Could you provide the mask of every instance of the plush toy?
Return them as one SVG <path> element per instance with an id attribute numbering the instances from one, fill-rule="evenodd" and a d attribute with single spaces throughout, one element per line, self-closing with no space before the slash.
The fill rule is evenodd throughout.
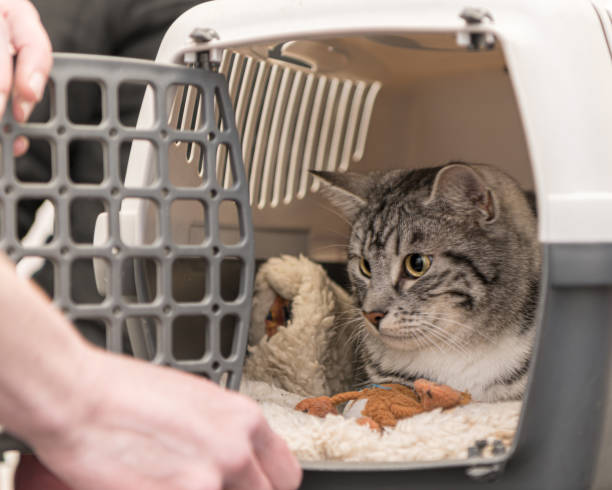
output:
<path id="1" fill-rule="evenodd" d="M 445 385 L 440 385 L 424 379 L 419 379 L 414 382 L 414 389 L 400 384 L 388 384 L 378 385 L 358 391 L 352 391 L 337 394 L 331 397 L 324 396 L 304 399 L 294 409 L 321 417 L 331 414 L 338 414 L 337 406 L 347 402 L 343 412 L 344 417 L 357 418 L 358 424 L 367 425 L 373 429 L 381 431 L 383 427 L 394 427 L 400 419 L 411 417 L 417 414 L 439 408 L 446 409 L 469 403 L 472 397 L 466 392 L 460 392 Z"/>
<path id="2" fill-rule="evenodd" d="M 341 317 L 347 318 L 350 311 L 354 310 L 350 296 L 330 279 L 321 266 L 303 257 L 282 256 L 270 259 L 259 268 L 255 283 L 248 353 L 244 368 L 244 377 L 249 380 L 262 381 L 305 397 L 328 395 L 348 390 L 353 384 L 352 351 L 349 341 L 350 331 L 343 327 L 348 323 L 337 320 Z"/>
<path id="3" fill-rule="evenodd" d="M 291 301 L 282 297 L 277 294 L 265 319 L 265 325 L 266 335 L 268 339 L 275 335 L 278 331 L 279 327 L 285 327 L 291 319 Z"/>

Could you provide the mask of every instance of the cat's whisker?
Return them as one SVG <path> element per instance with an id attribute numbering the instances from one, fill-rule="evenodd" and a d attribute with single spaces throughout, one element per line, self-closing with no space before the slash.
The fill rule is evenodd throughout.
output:
<path id="1" fill-rule="evenodd" d="M 436 340 L 440 341 L 443 343 L 445 343 L 444 339 L 439 336 L 435 331 L 425 328 L 420 340 L 424 341 L 428 345 L 432 346 L 442 354 L 446 353 L 445 352 Z"/>
<path id="2" fill-rule="evenodd" d="M 341 314 L 336 317 L 343 327 L 350 323 L 352 325 L 356 325 L 361 324 L 365 321 L 361 314 L 357 315 L 353 314 Z"/>
<path id="3" fill-rule="evenodd" d="M 353 329 L 353 327 L 359 327 L 361 323 L 355 320 L 351 320 L 344 323 L 343 327 L 345 327 L 348 329 Z M 355 328 L 352 332 L 352 333 L 357 332 L 360 330 L 357 328 Z"/>
<path id="4" fill-rule="evenodd" d="M 439 325 L 429 322 L 428 322 L 436 328 L 444 332 L 448 337 L 453 339 L 458 342 L 462 344 L 466 344 L 467 340 L 455 333 L 449 331 Z M 425 317 L 430 320 L 437 321 L 443 321 L 443 319 L 434 317 Z M 467 325 L 458 325 L 464 328 L 471 328 Z M 427 322 L 423 317 L 420 321 Z"/>
<path id="5" fill-rule="evenodd" d="M 430 340 L 431 344 L 438 348 L 441 353 L 446 353 L 448 349 L 453 350 L 458 350 L 456 347 L 449 343 L 449 341 L 444 336 L 432 329 L 425 329 L 426 337 Z"/>
<path id="6" fill-rule="evenodd" d="M 315 205 L 316 205 L 322 209 L 327 211 L 333 214 L 339 218 L 350 227 L 352 227 L 352 223 L 343 215 L 330 206 L 327 206 L 318 201 L 314 201 Z"/>
<path id="7" fill-rule="evenodd" d="M 363 320 L 362 314 L 360 310 L 349 305 L 347 310 L 338 313 L 337 317 L 344 318 L 355 319 L 359 319 Z"/>
<path id="8" fill-rule="evenodd" d="M 462 323 L 452 319 L 440 314 L 420 313 L 420 316 L 424 316 L 428 318 L 440 321 L 444 321 L 469 330 L 477 335 L 481 336 L 483 338 L 488 341 L 493 341 L 493 338 L 478 330 L 472 325 Z"/>
<path id="9" fill-rule="evenodd" d="M 355 384 L 355 387 L 358 389 L 362 389 L 372 384 L 373 383 L 369 380 L 365 380 Z"/>
<path id="10" fill-rule="evenodd" d="M 421 331 L 421 335 L 415 335 L 413 338 L 417 344 L 420 349 L 419 341 L 423 341 L 427 340 L 424 346 L 435 346 L 438 350 L 440 349 L 436 342 L 433 342 L 432 336 L 442 341 L 444 339 L 440 339 L 438 334 L 427 324 L 421 323 L 419 326 Z"/>
<path id="11" fill-rule="evenodd" d="M 354 343 L 358 345 L 364 342 L 365 336 L 365 331 L 361 328 L 355 328 L 349 333 L 348 340 L 349 343 Z M 345 324 L 346 328 L 350 328 L 354 326 L 359 327 L 361 326 L 359 322 L 354 321 L 354 322 Z"/>
<path id="12" fill-rule="evenodd" d="M 360 328 L 354 328 L 350 335 L 352 337 L 362 336 L 363 334 L 363 333 Z M 356 323 L 347 325 L 349 327 L 360 327 L 360 325 Z"/>
<path id="13" fill-rule="evenodd" d="M 355 349 L 355 352 L 360 352 L 363 347 L 365 343 L 365 338 L 362 336 L 360 336 L 353 340 L 352 340 L 350 345 Z"/>
<path id="14" fill-rule="evenodd" d="M 424 340 L 425 339 L 419 338 L 423 336 L 419 336 L 421 335 L 414 337 L 414 339 L 417 345 L 417 348 L 420 350 L 425 346 L 427 345 Z"/>
<path id="15" fill-rule="evenodd" d="M 361 316 L 362 314 L 360 309 L 355 307 L 353 303 L 350 301 L 345 301 L 337 299 L 338 303 L 344 306 L 345 310 L 340 312 L 339 311 L 339 315 L 346 316 L 344 315 L 351 314 L 355 316 Z"/>
<path id="16" fill-rule="evenodd" d="M 468 353 L 466 347 L 469 344 L 468 339 L 464 338 L 464 337 L 452 332 L 448 332 L 447 330 L 437 325 L 434 326 L 444 333 L 444 335 L 448 338 L 449 342 L 451 342 L 464 352 L 466 354 Z"/>
<path id="17" fill-rule="evenodd" d="M 421 319 L 422 325 L 428 327 L 430 333 L 438 338 L 447 345 L 462 353 L 467 355 L 467 352 L 463 344 L 464 343 L 459 342 L 457 338 L 437 325 Z"/>
<path id="18" fill-rule="evenodd" d="M 351 315 L 355 317 L 360 316 L 361 316 L 361 311 L 348 303 L 346 303 L 346 304 L 348 308 L 346 311 L 343 311 L 338 314 L 339 317 L 342 317 Z"/>

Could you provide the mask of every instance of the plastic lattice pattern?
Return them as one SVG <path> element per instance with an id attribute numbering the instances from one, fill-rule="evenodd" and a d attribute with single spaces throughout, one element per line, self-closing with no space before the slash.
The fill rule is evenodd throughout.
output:
<path id="1" fill-rule="evenodd" d="M 157 65 L 149 62 L 94 56 L 56 55 L 49 85 L 50 108 L 47 122 L 16 124 L 8 110 L 1 125 L 2 169 L 0 180 L 0 247 L 15 262 L 34 258 L 52 270 L 52 294 L 54 303 L 73 321 L 95 324 L 104 330 L 108 350 L 136 355 L 154 362 L 201 374 L 235 389 L 239 384 L 246 346 L 254 270 L 253 235 L 245 173 L 226 80 L 222 75 L 198 68 Z M 13 156 L 13 142 L 20 136 L 27 136 L 35 147 L 43 147 L 50 162 L 49 176 L 35 182 L 20 179 L 19 160 Z M 135 84 L 148 91 L 144 100 L 154 105 L 155 116 L 147 128 L 123 122 L 118 106 L 123 89 Z M 144 186 L 126 186 L 124 175 L 128 153 L 138 145 L 148 145 L 153 151 L 156 168 Z M 36 206 L 45 201 L 50 232 L 48 240 L 27 240 L 18 229 L 18 213 L 30 206 Z M 103 164 L 99 178 L 81 178 L 74 174 L 73 147 L 76 142 L 98 148 Z M 128 202 L 144 202 L 144 239 L 124 238 L 123 210 Z M 224 203 L 234 206 L 239 236 L 231 245 L 223 242 L 219 229 L 219 211 Z M 100 102 L 100 118 L 83 122 L 73 115 L 81 97 L 93 94 Z M 94 220 L 78 219 L 89 203 L 104 214 L 102 241 L 93 239 Z M 232 182 L 216 176 L 217 150 L 231 153 Z M 192 124 L 184 124 L 186 91 L 198 91 L 200 113 L 191 115 Z M 173 179 L 173 166 L 195 166 L 195 180 Z M 91 281 L 95 294 L 85 297 L 81 294 L 81 281 Z M 228 297 L 220 286 L 230 273 L 234 292 Z M 201 218 L 184 219 L 190 213 Z"/>

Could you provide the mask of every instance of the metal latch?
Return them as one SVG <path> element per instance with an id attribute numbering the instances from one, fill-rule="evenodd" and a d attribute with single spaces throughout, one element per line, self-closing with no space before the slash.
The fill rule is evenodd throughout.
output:
<path id="1" fill-rule="evenodd" d="M 490 481 L 496 479 L 503 471 L 504 467 L 504 463 L 496 462 L 495 463 L 483 464 L 477 464 L 466 469 L 466 475 L 475 480 L 481 480 Z M 506 448 L 501 440 L 495 440 L 490 443 L 486 440 L 482 439 L 483 440 L 477 440 L 474 445 L 468 448 L 468 458 L 483 458 L 485 449 L 489 447 L 492 456 L 501 456 L 506 452 Z"/>
<path id="2" fill-rule="evenodd" d="M 460 46 L 470 50 L 491 49 L 495 46 L 495 36 L 490 32 L 478 32 L 462 31 L 457 33 L 456 43 Z M 467 7 L 460 13 L 460 17 L 465 21 L 468 26 L 485 25 L 493 22 L 493 17 L 489 11 L 481 8 Z"/>
<path id="3" fill-rule="evenodd" d="M 209 48 L 200 51 L 196 50 L 185 53 L 184 60 L 186 64 L 193 65 L 213 71 L 218 71 L 222 59 L 223 49 L 219 48 Z M 214 40 L 219 40 L 219 35 L 213 28 L 195 28 L 190 35 L 192 41 L 196 44 L 204 44 Z"/>

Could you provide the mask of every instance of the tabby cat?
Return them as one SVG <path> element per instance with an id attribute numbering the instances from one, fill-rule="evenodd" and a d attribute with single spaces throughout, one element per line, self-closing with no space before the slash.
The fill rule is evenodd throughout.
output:
<path id="1" fill-rule="evenodd" d="M 407 384 L 420 377 L 469 391 L 476 401 L 519 399 L 524 393 L 535 333 L 534 327 L 541 265 L 540 249 L 537 238 L 535 207 L 528 196 L 511 177 L 491 166 L 452 163 L 438 168 L 379 172 L 363 175 L 347 173 L 312 172 L 328 183 L 323 190 L 352 224 L 348 253 L 348 272 L 359 319 L 352 323 L 359 362 L 367 383 L 395 382 Z"/>

